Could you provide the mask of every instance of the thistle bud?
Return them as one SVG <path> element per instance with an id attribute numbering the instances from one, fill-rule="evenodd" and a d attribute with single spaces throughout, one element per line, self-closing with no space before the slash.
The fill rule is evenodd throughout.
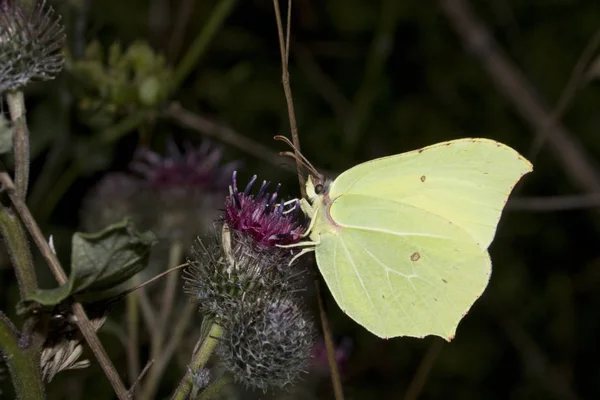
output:
<path id="1" fill-rule="evenodd" d="M 314 341 L 314 330 L 312 322 L 304 314 L 294 299 L 288 296 L 280 297 L 262 297 L 251 303 L 241 303 L 236 312 L 223 321 L 224 333 L 218 351 L 224 368 L 229 371 L 236 381 L 246 386 L 265 391 L 270 388 L 282 388 L 296 381 L 307 368 Z"/>
<path id="2" fill-rule="evenodd" d="M 56 15 L 51 7 L 46 5 L 46 1 L 42 0 L 36 3 L 31 10 L 26 10 L 17 0 L 2 0 L 0 4 L 0 93 L 17 90 L 24 86 L 31 81 L 40 80 L 49 80 L 55 78 L 62 69 L 64 61 L 62 50 L 65 40 L 64 28 L 60 21 L 60 16 Z"/>

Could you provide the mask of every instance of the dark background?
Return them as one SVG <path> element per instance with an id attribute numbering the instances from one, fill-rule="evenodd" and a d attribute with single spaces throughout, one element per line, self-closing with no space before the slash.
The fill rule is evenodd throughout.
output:
<path id="1" fill-rule="evenodd" d="M 329 315 L 335 337 L 353 345 L 341 367 L 345 395 L 350 399 L 445 398 L 486 399 L 600 399 L 600 306 L 599 197 L 588 194 L 600 191 L 600 88 L 598 84 L 600 55 L 600 3 L 593 0 L 457 0 L 431 1 L 301 0 L 293 4 L 290 73 L 302 152 L 318 168 L 340 172 L 362 161 L 461 137 L 486 137 L 508 144 L 532 161 L 535 171 L 523 179 L 511 197 L 490 250 L 494 266 L 489 287 L 459 326 L 455 340 L 446 344 L 440 338 L 380 340 L 344 316 L 327 294 Z M 56 81 L 30 86 L 26 92 L 33 152 L 30 204 L 46 235 L 53 234 L 61 257 L 68 261 L 70 236 L 81 224 L 79 211 L 85 194 L 108 171 L 124 171 L 140 143 L 163 154 L 167 139 L 198 144 L 204 139 L 221 144 L 218 133 L 185 128 L 162 112 L 175 100 L 187 110 L 272 150 L 271 161 L 286 145 L 271 139 L 276 134 L 289 134 L 287 108 L 281 84 L 281 63 L 272 1 L 238 1 L 232 12 L 212 38 L 204 54 L 172 96 L 153 109 L 156 118 L 146 119 L 110 142 L 80 156 L 79 147 L 140 110 L 123 110 L 110 121 L 99 123 L 81 110 L 82 92 L 68 67 Z M 117 40 L 125 48 L 134 41 L 146 41 L 159 53 L 166 54 L 167 63 L 175 67 L 210 18 L 216 2 L 179 0 L 63 1 L 51 2 L 65 19 L 71 58 L 81 58 L 86 45 L 96 39 L 106 48 Z M 300 195 L 294 171 L 276 159 L 273 164 L 247 153 L 249 148 L 222 144 L 226 161 L 243 160 L 240 176 L 244 182 L 250 175 L 281 183 L 285 197 Z M 97 365 L 85 370 L 61 373 L 48 387 L 49 399 L 111 398 L 110 388 Z M 118 337 L 123 325 L 122 306 L 99 334 L 120 372 L 125 375 L 125 353 Z M 299 383 L 297 398 L 333 398 L 328 376 L 313 369 L 310 377 Z M 9 265 L 0 268 L 1 307 L 14 307 L 18 293 Z M 166 397 L 178 380 L 188 359 L 179 354 L 163 380 L 160 393 Z M 46 288 L 55 284 L 40 259 L 37 272 Z M 174 32 L 181 32 L 181 42 L 173 38 Z"/>

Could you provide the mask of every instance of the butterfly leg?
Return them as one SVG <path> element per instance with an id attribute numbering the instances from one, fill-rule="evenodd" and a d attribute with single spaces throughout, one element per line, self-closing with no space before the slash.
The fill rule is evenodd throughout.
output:
<path id="1" fill-rule="evenodd" d="M 306 248 L 301 251 L 293 257 L 289 264 L 290 265 L 296 261 L 299 257 L 307 253 L 312 252 L 316 249 L 313 247 L 309 247 L 311 248 Z"/>

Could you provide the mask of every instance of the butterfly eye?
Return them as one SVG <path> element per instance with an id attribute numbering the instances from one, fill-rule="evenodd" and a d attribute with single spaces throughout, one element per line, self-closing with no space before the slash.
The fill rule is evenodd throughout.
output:
<path id="1" fill-rule="evenodd" d="M 324 186 L 321 184 L 317 184 L 314 188 L 315 194 L 319 195 L 319 194 L 323 193 L 324 189 Z"/>

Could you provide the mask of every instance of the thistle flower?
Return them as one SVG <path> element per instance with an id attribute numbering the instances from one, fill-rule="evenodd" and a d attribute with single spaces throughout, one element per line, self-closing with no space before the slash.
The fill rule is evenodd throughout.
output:
<path id="1" fill-rule="evenodd" d="M 62 50 L 65 40 L 64 28 L 60 21 L 60 16 L 56 15 L 51 7 L 46 5 L 46 1 L 42 0 L 36 3 L 31 10 L 27 10 L 16 0 L 0 0 L 0 93 L 19 89 L 31 81 L 40 80 L 49 80 L 55 78 L 62 69 L 64 61 Z"/>
<path id="2" fill-rule="evenodd" d="M 275 296 L 281 293 L 289 293 L 299 290 L 301 273 L 292 268 L 286 269 L 278 268 L 282 259 L 279 254 L 260 253 L 250 244 L 236 238 L 235 232 L 230 232 L 225 223 L 222 233 L 217 235 L 217 240 L 207 246 L 199 239 L 192 248 L 191 256 L 188 260 L 188 267 L 184 270 L 183 277 L 185 281 L 184 292 L 191 296 L 191 300 L 198 303 L 200 312 L 220 321 L 229 317 L 236 309 L 241 301 L 250 301 L 266 295 Z"/>
<path id="3" fill-rule="evenodd" d="M 252 303 L 241 303 L 238 310 L 223 322 L 224 333 L 218 351 L 224 368 L 229 371 L 238 383 L 265 391 L 270 388 L 282 388 L 298 379 L 302 373 L 306 371 L 314 341 L 314 330 L 312 322 L 308 320 L 294 299 L 288 296 L 277 298 L 263 297 Z"/>
<path id="4" fill-rule="evenodd" d="M 264 180 L 256 196 L 251 194 L 252 188 L 258 177 L 254 175 L 242 193 L 237 186 L 237 174 L 234 170 L 230 189 L 230 194 L 226 200 L 225 221 L 231 229 L 251 238 L 258 247 L 265 248 L 274 248 L 278 245 L 285 245 L 299 242 L 304 231 L 304 227 L 298 220 L 299 205 L 296 201 L 287 211 L 284 201 L 276 202 L 280 185 L 278 185 L 273 193 L 267 192 L 270 183 Z"/>
<path id="5" fill-rule="evenodd" d="M 225 214 L 221 221 L 214 245 L 206 246 L 200 239 L 192 249 L 192 256 L 188 261 L 189 266 L 184 272 L 184 291 L 191 296 L 193 301 L 198 302 L 201 312 L 218 319 L 229 315 L 242 298 L 249 301 L 265 295 L 275 296 L 300 290 L 303 271 L 288 265 L 293 256 L 292 250 L 276 246 L 298 242 L 305 227 L 297 219 L 299 214 L 297 204 L 286 207 L 284 202 L 277 203 L 277 189 L 272 193 L 267 192 L 269 184 L 264 181 L 256 195 L 251 194 L 251 190 L 257 178 L 253 176 L 243 192 L 239 191 L 237 185 L 237 175 L 234 170 L 230 192 L 225 201 Z"/>
<path id="6" fill-rule="evenodd" d="M 130 169 L 142 178 L 142 186 L 138 195 L 138 210 L 143 212 L 141 226 L 150 229 L 160 237 L 191 243 L 194 237 L 206 233 L 218 217 L 218 208 L 221 203 L 222 196 L 226 191 L 226 178 L 235 164 L 221 164 L 222 152 L 220 148 L 214 147 L 205 142 L 199 149 L 187 145 L 182 153 L 172 141 L 168 146 L 167 156 L 163 158 L 157 154 L 148 150 L 139 150 Z"/>

